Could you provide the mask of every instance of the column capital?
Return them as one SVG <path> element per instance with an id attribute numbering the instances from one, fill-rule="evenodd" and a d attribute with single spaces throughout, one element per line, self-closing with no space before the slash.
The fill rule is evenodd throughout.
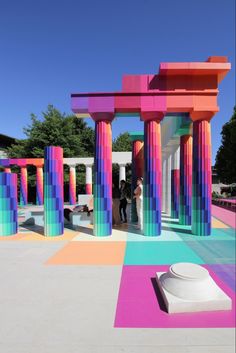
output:
<path id="1" fill-rule="evenodd" d="M 95 112 L 90 114 L 92 118 L 95 122 L 103 121 L 112 122 L 115 116 L 115 113 L 113 112 Z"/>
<path id="2" fill-rule="evenodd" d="M 76 164 L 68 164 L 69 168 L 76 168 Z"/>
<path id="3" fill-rule="evenodd" d="M 213 117 L 217 111 L 193 111 L 191 112 L 190 113 L 190 117 L 193 122 L 201 120 L 205 120 L 210 121 Z"/>
<path id="4" fill-rule="evenodd" d="M 145 110 L 141 111 L 141 120 L 146 121 L 144 122 L 151 121 L 159 121 L 160 123 L 161 119 L 162 121 L 165 115 L 165 112 L 161 111 L 143 111 Z"/>

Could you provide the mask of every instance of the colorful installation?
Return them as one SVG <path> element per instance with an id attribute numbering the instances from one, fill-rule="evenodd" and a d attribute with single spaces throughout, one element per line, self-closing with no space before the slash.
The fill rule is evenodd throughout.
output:
<path id="1" fill-rule="evenodd" d="M 183 225 L 191 225 L 192 205 L 192 135 L 184 135 L 180 137 L 180 192 L 179 215 L 179 223 Z"/>
<path id="2" fill-rule="evenodd" d="M 199 121 L 200 126 L 204 127 L 204 121 L 213 116 L 218 110 L 217 96 L 219 91 L 218 85 L 231 68 L 231 66 L 226 57 L 211 56 L 204 62 L 190 62 L 160 63 L 159 73 L 139 75 L 125 75 L 122 80 L 122 91 L 97 93 L 75 93 L 71 95 L 72 101 L 72 111 L 80 118 L 96 117 L 100 122 L 106 123 L 108 116 L 126 118 L 140 117 L 145 123 L 144 139 L 146 143 L 145 152 L 145 168 L 144 191 L 144 235 L 159 235 L 161 226 L 160 217 L 161 192 L 160 187 L 162 174 L 160 133 L 156 126 L 161 115 L 165 134 L 163 146 L 171 142 L 176 133 L 174 126 L 178 126 L 178 121 L 184 117 L 189 116 L 192 121 Z M 200 189 L 205 187 L 205 183 L 211 179 L 211 172 L 203 160 L 199 151 L 205 152 L 201 155 L 206 157 L 208 162 L 207 150 L 211 141 L 207 139 L 207 149 L 205 140 L 198 137 L 199 133 L 195 132 L 193 154 L 193 167 L 196 179 L 202 179 L 201 183 L 197 185 L 195 179 L 193 187 L 194 206 L 192 211 L 193 225 L 193 232 L 205 234 L 210 234 L 211 228 L 209 221 L 211 210 L 208 204 L 209 197 L 210 183 L 204 191 Z M 96 202 L 94 206 L 94 212 L 100 215 L 100 210 L 111 206 L 111 197 L 109 192 L 106 196 L 106 205 Z M 95 159 L 95 165 L 99 165 L 102 175 L 107 173 L 102 170 L 102 165 L 107 165 L 108 159 L 101 160 L 101 153 L 96 150 Z M 104 139 L 104 132 L 102 128 L 96 128 L 96 134 L 97 148 Z M 104 231 L 97 225 L 100 221 L 96 215 L 94 228 L 99 227 L 99 235 L 107 235 L 107 227 L 104 226 Z M 167 119 L 172 119 L 172 126 L 164 124 Z M 165 209 L 169 209 L 169 200 L 165 200 Z M 166 166 L 169 175 L 168 154 Z M 104 141 L 110 145 L 111 141 Z M 199 169 L 201 177 L 197 175 Z M 111 164 L 107 167 L 110 171 Z M 105 191 L 100 190 L 102 195 Z M 98 197 L 100 193 L 96 192 Z"/>
<path id="3" fill-rule="evenodd" d="M 179 169 L 172 169 L 171 172 L 171 217 L 174 218 L 179 218 L 179 201 L 180 183 L 180 173 Z"/>
<path id="4" fill-rule="evenodd" d="M 45 148 L 45 152 L 44 175 L 44 218 L 45 216 L 44 232 L 45 236 L 56 236 L 64 234 L 64 198 L 63 161 L 63 149 L 59 147 L 50 146 Z"/>
<path id="5" fill-rule="evenodd" d="M 144 144 L 143 140 L 144 136 L 143 132 L 131 132 L 130 134 L 132 142 L 132 176 L 131 191 L 131 195 L 133 195 L 136 187 L 136 182 L 138 177 L 143 177 L 144 175 Z M 131 209 L 131 221 L 133 222 L 137 222 L 138 220 L 136 206 L 136 200 L 132 198 Z"/>
<path id="6" fill-rule="evenodd" d="M 210 122 L 207 120 L 198 120 L 193 122 L 193 179 L 192 212 L 192 230 L 193 234 L 202 236 L 206 236 L 211 234 L 211 197 L 212 189 L 211 166 L 211 141 Z"/>
<path id="7" fill-rule="evenodd" d="M 0 236 L 6 236 L 13 235 L 17 233 L 18 222 L 17 217 L 17 175 L 13 173 L 8 173 L 2 172 L 4 173 L 0 173 Z"/>
<path id="8" fill-rule="evenodd" d="M 71 165 L 69 171 L 69 199 L 70 205 L 75 205 L 76 203 L 76 174 L 75 165 Z"/>
<path id="9" fill-rule="evenodd" d="M 86 194 L 92 194 L 92 165 L 86 165 Z"/>
<path id="10" fill-rule="evenodd" d="M 27 167 L 25 166 L 21 166 L 20 179 L 20 205 L 22 206 L 27 205 L 28 201 L 28 180 Z"/>
<path id="11" fill-rule="evenodd" d="M 96 121 L 96 126 L 95 131 L 96 135 L 95 146 L 95 169 L 94 198 L 94 213 L 93 211 L 94 218 L 94 235 L 99 236 L 104 236 L 111 235 L 112 231 L 112 147 L 111 140 L 112 142 L 111 131 L 111 125 L 110 121 Z"/>
<path id="12" fill-rule="evenodd" d="M 36 170 L 36 201 L 37 205 L 43 205 L 43 168 L 42 166 L 38 166 Z"/>
<path id="13" fill-rule="evenodd" d="M 156 236 L 161 234 L 161 201 L 162 179 L 161 145 L 160 124 L 158 120 L 145 121 L 144 146 L 144 190 L 143 194 L 144 202 L 144 235 L 149 236 Z"/>

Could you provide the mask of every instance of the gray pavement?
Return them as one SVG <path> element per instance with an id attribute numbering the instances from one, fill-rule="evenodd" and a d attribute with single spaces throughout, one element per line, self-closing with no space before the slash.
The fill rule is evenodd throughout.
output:
<path id="1" fill-rule="evenodd" d="M 44 265 L 48 258 L 65 245 L 65 242 L 35 242 L 5 241 L 0 243 L 0 353 L 142 353 L 234 353 L 234 329 L 118 329 L 113 327 L 122 267 L 118 266 L 72 266 Z"/>

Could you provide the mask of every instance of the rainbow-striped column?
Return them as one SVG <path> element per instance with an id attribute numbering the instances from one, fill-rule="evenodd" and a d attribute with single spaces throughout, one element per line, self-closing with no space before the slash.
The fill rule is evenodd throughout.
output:
<path id="1" fill-rule="evenodd" d="M 149 121 L 145 121 L 144 146 L 144 214 L 144 235 L 149 236 L 157 236 L 161 234 L 161 201 L 162 179 L 162 172 L 161 149 L 161 143 L 160 122 L 156 120 L 151 120 Z"/>
<path id="2" fill-rule="evenodd" d="M 20 205 L 25 206 L 23 205 L 27 205 L 28 201 L 28 180 L 27 167 L 25 166 L 21 166 L 20 181 Z"/>
<path id="3" fill-rule="evenodd" d="M 36 173 L 36 201 L 37 205 L 43 205 L 43 167 L 41 166 L 37 166 Z"/>
<path id="4" fill-rule="evenodd" d="M 95 129 L 96 136 L 95 143 L 95 159 L 94 163 L 95 171 L 94 198 L 94 236 L 106 236 L 111 235 L 112 231 L 112 140 L 111 121 L 96 121 L 95 124 L 96 128 Z"/>
<path id="5" fill-rule="evenodd" d="M 179 159 L 179 147 L 175 146 L 172 154 L 171 165 L 172 163 L 171 174 L 171 217 L 177 219 L 175 218 L 179 218 L 179 202 L 180 182 Z M 178 146 L 179 144 L 179 138 L 178 140 Z"/>
<path id="6" fill-rule="evenodd" d="M 137 178 L 139 177 L 143 177 L 144 175 L 144 147 L 143 136 L 143 132 L 131 132 L 130 134 L 132 142 L 132 174 L 131 191 L 131 195 L 133 196 L 135 188 L 137 187 Z M 136 205 L 136 201 L 132 196 L 131 211 L 131 220 L 132 222 L 136 222 L 138 221 Z"/>
<path id="7" fill-rule="evenodd" d="M 179 218 L 179 199 L 180 181 L 180 173 L 179 169 L 172 169 L 171 172 L 171 217 L 174 218 Z"/>
<path id="8" fill-rule="evenodd" d="M 86 194 L 92 194 L 92 166 L 90 165 L 86 165 Z"/>
<path id="9" fill-rule="evenodd" d="M 17 175 L 13 173 L 8 173 L 2 172 L 4 173 L 0 173 L 0 236 L 6 236 L 13 235 L 17 233 L 18 222 L 17 217 Z"/>
<path id="10" fill-rule="evenodd" d="M 180 137 L 180 193 L 179 216 L 179 223 L 183 225 L 191 225 L 192 203 L 192 135 L 184 135 Z"/>
<path id="11" fill-rule="evenodd" d="M 44 165 L 44 216 L 45 220 L 44 231 L 45 236 L 56 236 L 64 234 L 64 189 L 63 166 L 63 149 L 59 147 L 50 146 L 45 148 L 44 156 L 45 160 Z"/>
<path id="12" fill-rule="evenodd" d="M 74 165 L 70 165 L 69 168 L 69 199 L 70 205 L 75 205 L 76 203 L 76 166 Z"/>
<path id="13" fill-rule="evenodd" d="M 206 236 L 211 234 L 211 194 L 212 190 L 211 159 L 211 139 L 210 122 L 206 120 L 198 120 L 193 122 L 193 185 L 192 208 L 192 232 L 197 235 Z"/>

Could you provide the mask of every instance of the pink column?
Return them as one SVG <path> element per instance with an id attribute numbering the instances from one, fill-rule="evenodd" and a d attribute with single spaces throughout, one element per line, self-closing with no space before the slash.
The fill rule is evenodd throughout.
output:
<path id="1" fill-rule="evenodd" d="M 27 166 L 21 166 L 20 183 L 20 204 L 23 205 L 27 205 L 28 201 L 28 187 L 27 182 L 28 184 Z"/>
<path id="2" fill-rule="evenodd" d="M 70 205 L 75 205 L 76 203 L 76 166 L 74 165 L 70 165 L 69 174 L 69 199 Z"/>
<path id="3" fill-rule="evenodd" d="M 43 199 L 43 167 L 41 166 L 37 166 L 36 169 L 36 201 L 37 205 L 43 205 L 44 200 Z"/>
<path id="4" fill-rule="evenodd" d="M 212 116 L 207 117 L 208 113 L 202 112 L 195 115 L 190 115 L 193 120 L 193 180 L 192 223 L 192 232 L 197 235 L 206 236 L 211 234 L 211 214 L 212 184 L 211 161 L 211 132 L 210 119 Z"/>
<path id="5" fill-rule="evenodd" d="M 191 225 L 192 203 L 192 135 L 184 135 L 180 137 L 180 193 L 179 216 L 179 223 L 183 225 Z"/>
<path id="6" fill-rule="evenodd" d="M 162 175 L 161 140 L 161 132 L 160 121 L 163 116 L 161 113 L 160 119 L 156 113 L 156 117 L 147 118 L 146 120 L 144 116 L 145 123 L 144 124 L 145 128 L 144 133 L 144 185 L 143 190 L 144 222 L 144 236 L 157 236 L 161 234 L 161 219 Z"/>

